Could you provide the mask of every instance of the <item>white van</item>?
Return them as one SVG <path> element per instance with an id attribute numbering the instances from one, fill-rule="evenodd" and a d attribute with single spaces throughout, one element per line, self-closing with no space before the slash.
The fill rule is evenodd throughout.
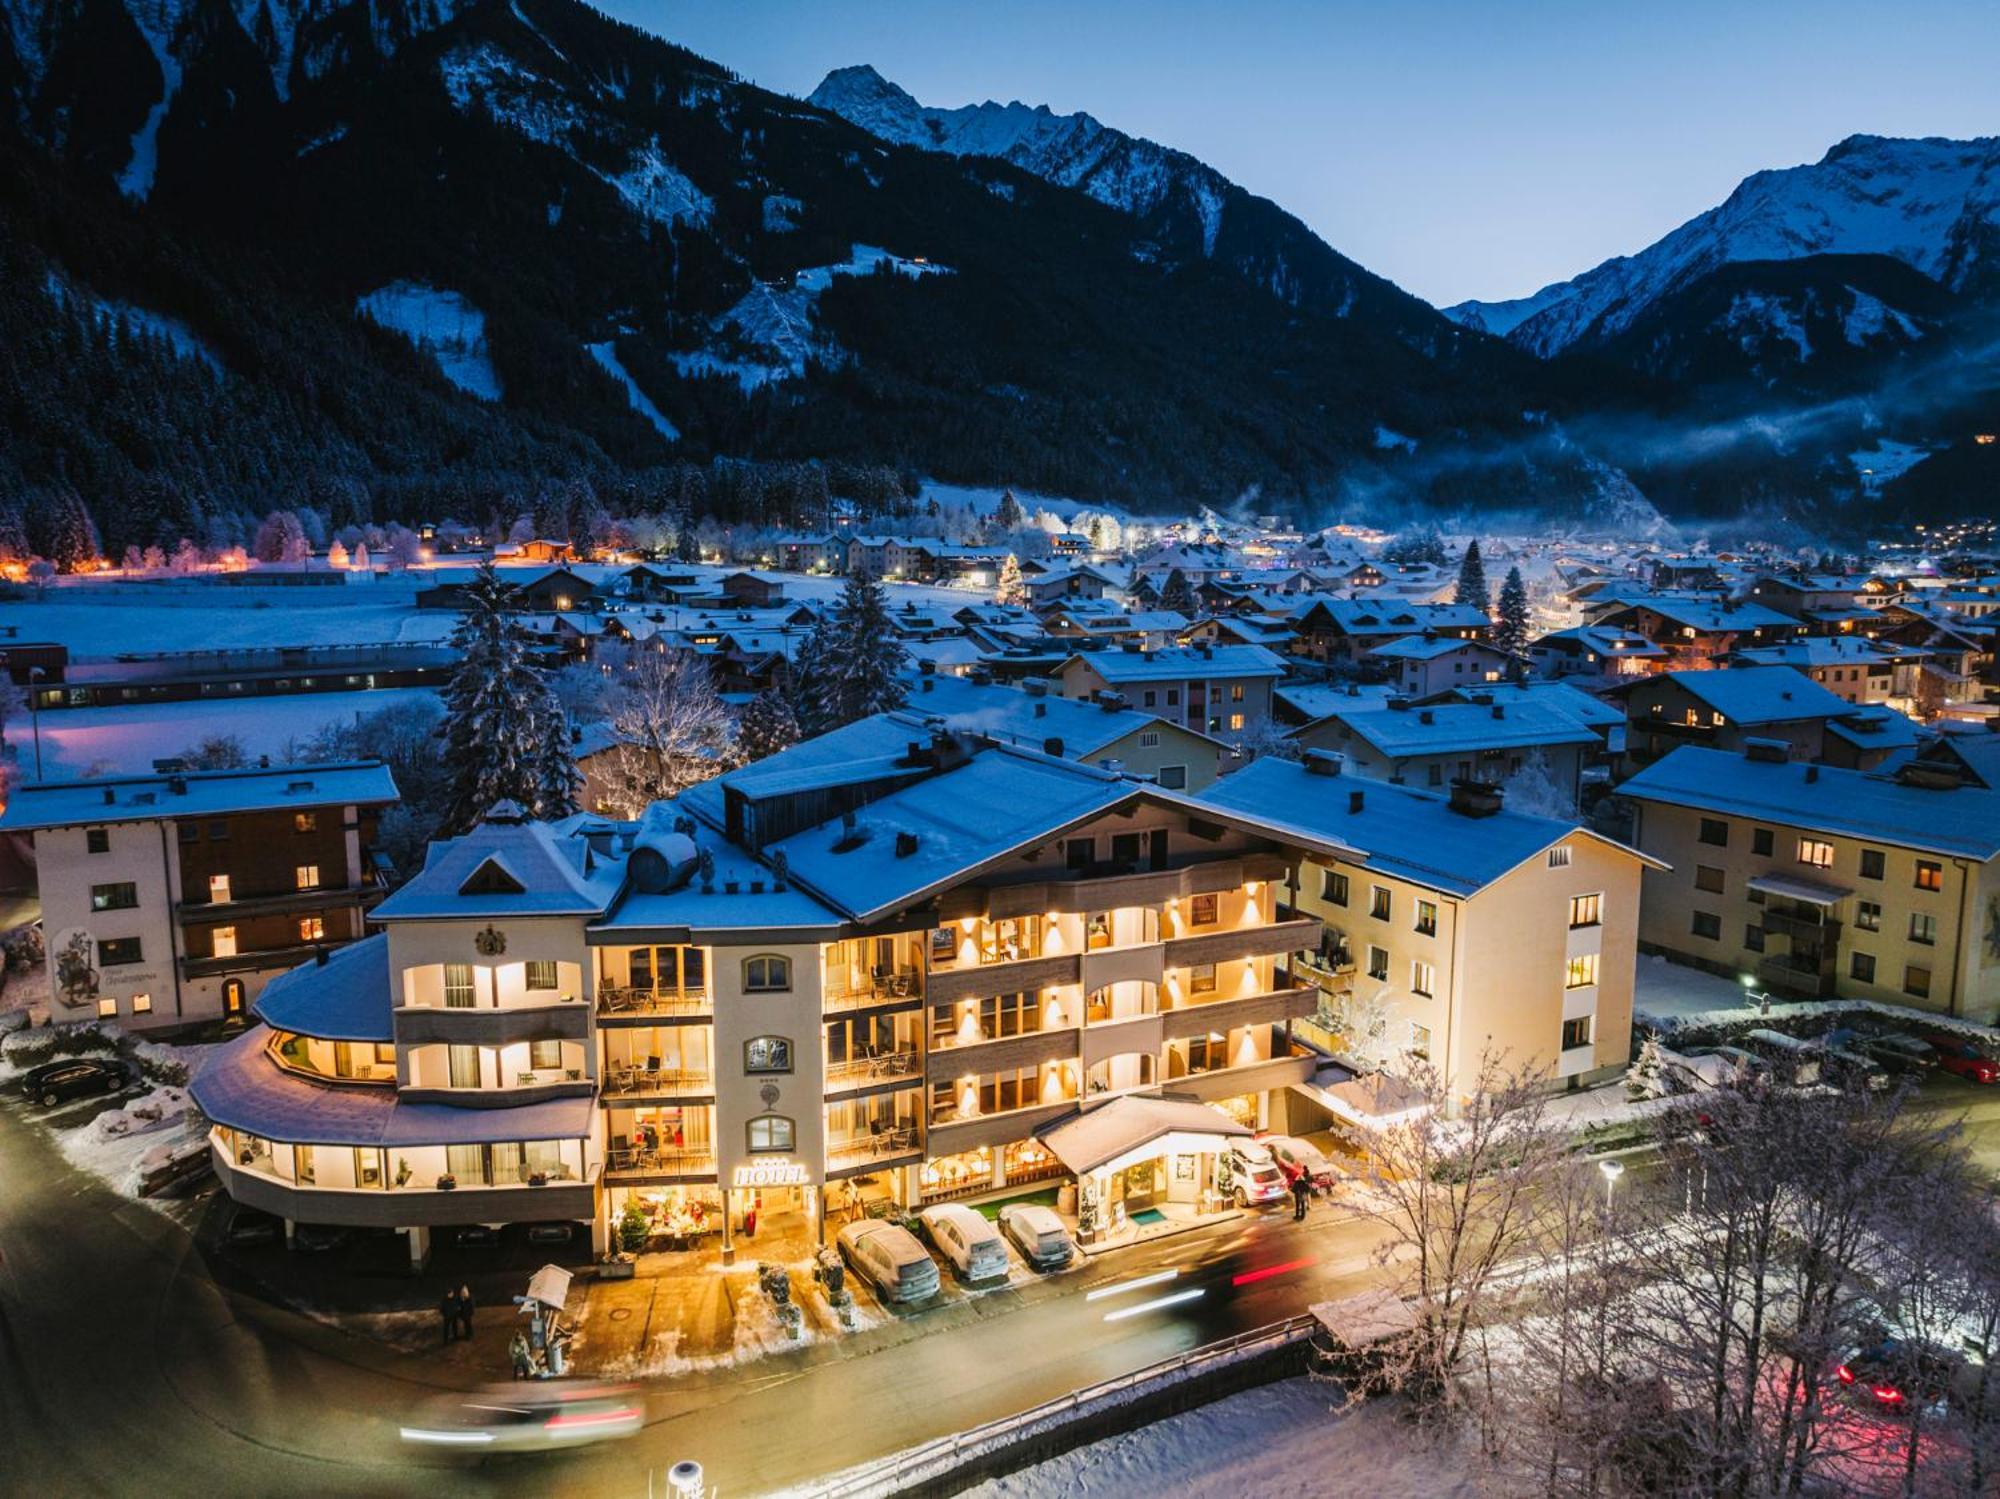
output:
<path id="1" fill-rule="evenodd" d="M 919 1216 L 932 1241 L 964 1280 L 972 1282 L 1006 1277 L 1010 1268 L 1004 1242 L 995 1225 L 973 1209 L 960 1203 L 944 1203 L 925 1208 Z"/>
<path id="2" fill-rule="evenodd" d="M 842 1225 L 836 1236 L 840 1251 L 857 1273 L 866 1279 L 883 1299 L 890 1302 L 920 1301 L 938 1292 L 941 1280 L 936 1263 L 912 1234 L 892 1222 L 876 1219 L 861 1219 Z"/>

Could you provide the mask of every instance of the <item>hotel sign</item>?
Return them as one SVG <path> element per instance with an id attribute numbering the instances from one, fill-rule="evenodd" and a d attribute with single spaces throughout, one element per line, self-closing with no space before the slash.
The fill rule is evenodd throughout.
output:
<path id="1" fill-rule="evenodd" d="M 807 1168 L 803 1163 L 790 1161 L 770 1161 L 740 1165 L 734 1168 L 732 1185 L 736 1188 L 766 1188 L 810 1185 L 811 1181 Z"/>

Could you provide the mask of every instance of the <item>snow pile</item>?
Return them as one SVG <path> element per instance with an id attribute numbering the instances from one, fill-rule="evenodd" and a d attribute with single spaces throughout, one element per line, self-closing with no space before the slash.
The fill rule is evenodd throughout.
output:
<path id="1" fill-rule="evenodd" d="M 86 1125 L 54 1134 L 57 1146 L 72 1165 L 100 1179 L 122 1196 L 138 1199 L 142 1172 L 195 1137 L 189 1126 L 188 1096 L 179 1088 L 159 1088 L 121 1108 L 97 1115 Z"/>
<path id="2" fill-rule="evenodd" d="M 398 281 L 357 298 L 357 311 L 382 327 L 401 334 L 435 360 L 449 382 L 481 400 L 498 401 L 503 393 L 500 380 L 489 355 L 484 330 L 484 314 L 458 293 L 410 281 Z"/>
<path id="3" fill-rule="evenodd" d="M 182 66 L 173 53 L 165 6 L 158 13 L 134 8 L 133 17 L 158 65 L 163 79 L 162 93 L 131 138 L 132 155 L 116 181 L 120 192 L 129 198 L 143 202 L 149 195 L 157 175 L 158 157 L 158 133 L 182 79 Z M 147 24 L 149 14 L 156 24 Z"/>
<path id="4" fill-rule="evenodd" d="M 673 442 L 681 437 L 678 429 L 643 391 L 619 359 L 612 340 L 585 345 L 585 350 L 598 365 L 624 388 L 630 407 L 653 426 L 666 441 Z"/>

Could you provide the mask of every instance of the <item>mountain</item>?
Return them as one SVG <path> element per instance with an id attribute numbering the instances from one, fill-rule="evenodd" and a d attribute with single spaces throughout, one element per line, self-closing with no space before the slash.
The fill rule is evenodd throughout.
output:
<path id="1" fill-rule="evenodd" d="M 1067 185 L 998 158 L 898 148 L 824 109 L 745 84 L 721 66 L 568 0 L 0 0 L 0 550 L 9 544 L 8 495 L 24 495 L 30 540 L 71 532 L 86 507 L 111 548 L 238 533 L 268 507 L 306 503 L 345 521 L 505 515 L 542 502 L 686 511 L 749 524 L 815 525 L 831 488 L 881 506 L 907 505 L 913 473 L 1176 511 L 1259 493 L 1267 507 L 1330 515 L 1344 505 L 1519 504 L 1581 515 L 1625 486 L 1544 420 L 1568 399 L 1542 363 L 1464 328 L 1335 254 L 1273 206 L 1222 183 L 1212 233 L 1194 198 L 1173 189 L 1140 212 L 1102 200 L 1103 174 Z M 1178 157 L 1179 182 L 1206 171 Z"/>
<path id="2" fill-rule="evenodd" d="M 1406 343 L 1432 354 L 1455 346 L 1455 328 L 1429 305 L 1345 258 L 1278 205 L 1250 193 L 1191 155 L 1105 126 L 1087 113 L 1056 115 L 1045 105 L 988 102 L 955 108 L 927 107 L 868 65 L 835 69 L 807 100 L 884 140 L 943 155 L 1003 160 L 1047 182 L 1077 190 L 1141 223 L 1141 255 L 1205 259 L 1230 268 L 1247 282 L 1292 305 L 1360 319 L 1390 328 Z"/>
<path id="3" fill-rule="evenodd" d="M 1812 165 L 1755 174 L 1719 205 L 1645 249 L 1513 302 L 1460 303 L 1445 314 L 1544 359 L 1562 384 L 1604 379 L 1606 396 L 1576 427 L 1577 435 L 1680 514 L 1770 513 L 1812 519 L 1987 513 L 2000 486 L 2000 446 L 1987 441 L 2000 391 L 2000 137 L 1961 141 L 1853 136 Z"/>
<path id="4" fill-rule="evenodd" d="M 1444 312 L 1460 324 L 1504 337 L 1541 357 L 1609 341 L 1634 325 L 1654 303 L 1728 264 L 1798 260 L 1825 255 L 1886 255 L 1956 293 L 2000 282 L 2000 136 L 1964 141 L 1938 139 L 1904 140 L 1858 135 L 1838 143 L 1816 164 L 1757 173 L 1741 183 L 1722 205 L 1689 221 L 1637 255 L 1612 259 L 1575 278 L 1512 301 L 1459 303 Z"/>

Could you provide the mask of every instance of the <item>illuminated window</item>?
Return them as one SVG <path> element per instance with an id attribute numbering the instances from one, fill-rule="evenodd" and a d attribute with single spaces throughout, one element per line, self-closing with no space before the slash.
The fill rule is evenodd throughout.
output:
<path id="1" fill-rule="evenodd" d="M 300 939 L 304 941 L 321 941 L 325 935 L 323 917 L 315 915 L 300 918 L 298 923 Z"/>
<path id="2" fill-rule="evenodd" d="M 795 1148 L 795 1122 L 791 1118 L 774 1114 L 755 1117 L 747 1121 L 747 1142 L 749 1151 L 753 1153 L 790 1152 Z"/>
<path id="3" fill-rule="evenodd" d="M 1596 985 L 1599 980 L 1599 954 L 1592 953 L 1571 956 L 1567 959 L 1565 982 L 1565 989 L 1574 989 Z"/>
<path id="4" fill-rule="evenodd" d="M 133 881 L 91 886 L 91 909 L 95 912 L 135 908 L 139 905 L 136 886 Z"/>
<path id="5" fill-rule="evenodd" d="M 1434 994 L 1436 981 L 1436 971 L 1433 964 L 1416 960 L 1412 965 L 1411 989 L 1414 994 L 1424 997 L 1430 997 Z"/>
<path id="6" fill-rule="evenodd" d="M 319 885 L 320 881 L 319 867 L 315 864 L 296 866 L 296 888 L 303 890 L 313 889 Z"/>
<path id="7" fill-rule="evenodd" d="M 1415 931 L 1422 935 L 1435 935 L 1437 928 L 1437 908 L 1434 902 L 1420 900 L 1416 902 Z"/>
<path id="8" fill-rule="evenodd" d="M 789 1038 L 777 1036 L 758 1036 L 744 1042 L 745 1072 L 751 1074 L 790 1073 L 793 1069 L 793 1044 Z"/>
<path id="9" fill-rule="evenodd" d="M 299 812 L 294 815 L 294 827 L 295 833 L 303 834 L 314 833 L 317 829 L 317 814 L 313 812 Z"/>
<path id="10" fill-rule="evenodd" d="M 555 991 L 558 986 L 558 966 L 556 960 L 528 960 L 525 965 L 525 988 L 530 991 Z"/>
<path id="11" fill-rule="evenodd" d="M 1392 893 L 1388 888 L 1377 885 L 1371 887 L 1371 918 L 1383 920 L 1390 919 L 1392 912 Z"/>
<path id="12" fill-rule="evenodd" d="M 1215 893 L 1194 895 L 1191 900 L 1191 922 L 1195 925 L 1206 925 L 1215 923 L 1218 918 L 1218 898 Z"/>
<path id="13" fill-rule="evenodd" d="M 1798 862 L 1817 868 L 1825 869 L 1833 866 L 1834 852 L 1832 843 L 1821 840 L 1802 838 L 1798 844 Z"/>
<path id="14" fill-rule="evenodd" d="M 1594 927 L 1601 923 L 1601 894 L 1595 893 L 1571 897 L 1569 924 L 1571 929 Z"/>
<path id="15" fill-rule="evenodd" d="M 1940 891 L 1942 887 L 1942 872 L 1940 864 L 1930 861 L 1920 860 L 1916 862 L 1915 888 L 1928 891 Z"/>
<path id="16" fill-rule="evenodd" d="M 1192 965 L 1188 970 L 1190 994 L 1199 994 L 1216 992 L 1217 984 L 1216 965 L 1212 964 Z"/>
<path id="17" fill-rule="evenodd" d="M 131 1010 L 134 1015 L 151 1013 L 153 1006 L 150 993 L 138 993 L 131 996 Z"/>

